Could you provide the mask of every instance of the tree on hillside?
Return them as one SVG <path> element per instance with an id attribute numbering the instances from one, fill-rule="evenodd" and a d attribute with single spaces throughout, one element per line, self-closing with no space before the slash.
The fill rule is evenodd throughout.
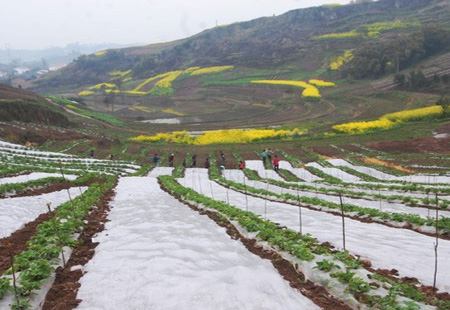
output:
<path id="1" fill-rule="evenodd" d="M 450 97 L 446 96 L 441 96 L 437 102 L 436 101 L 436 105 L 442 106 L 444 111 L 446 114 L 450 112 Z"/>
<path id="2" fill-rule="evenodd" d="M 425 77 L 425 76 L 421 70 L 417 70 L 419 71 L 411 71 L 410 74 L 409 80 L 410 84 L 410 88 L 413 89 L 421 88 L 427 85 L 427 81 Z"/>
<path id="3" fill-rule="evenodd" d="M 450 43 L 450 31 L 446 29 L 440 24 L 430 24 L 428 25 L 424 25 L 421 30 L 423 39 L 423 47 L 427 54 L 428 55 L 432 55 L 442 51 L 442 48 L 446 46 Z"/>
<path id="4" fill-rule="evenodd" d="M 370 78 L 375 78 L 388 73 L 398 73 L 402 70 L 416 64 L 424 58 L 429 57 L 450 47 L 450 31 L 444 29 L 442 25 L 438 24 L 431 24 L 423 27 L 419 30 L 407 35 L 401 34 L 382 41 L 366 41 L 353 51 L 353 59 L 341 68 L 343 75 L 349 75 L 357 79 Z M 417 85 L 417 78 L 421 78 L 420 73 L 419 76 L 412 76 L 410 81 Z M 418 82 L 420 85 L 423 81 Z"/>
<path id="5" fill-rule="evenodd" d="M 394 83 L 395 83 L 401 86 L 402 85 L 406 82 L 406 76 L 404 74 L 400 74 L 398 73 L 394 75 Z"/>

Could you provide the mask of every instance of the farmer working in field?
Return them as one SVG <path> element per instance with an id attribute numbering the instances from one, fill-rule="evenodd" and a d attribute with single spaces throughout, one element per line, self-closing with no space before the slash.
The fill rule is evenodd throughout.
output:
<path id="1" fill-rule="evenodd" d="M 265 167 L 267 158 L 267 154 L 265 150 L 263 150 L 261 154 L 260 155 L 260 156 L 262 159 L 264 167 Z"/>
<path id="2" fill-rule="evenodd" d="M 168 161 L 169 159 L 169 166 L 172 167 L 174 166 L 174 155 L 173 153 L 169 156 Z"/>
<path id="3" fill-rule="evenodd" d="M 157 168 L 158 166 L 159 158 L 155 152 L 155 154 L 153 158 L 153 162 Z"/>
<path id="4" fill-rule="evenodd" d="M 280 161 L 278 157 L 277 156 L 276 154 L 273 160 L 273 169 L 276 171 L 280 170 L 279 169 L 279 163 Z"/>

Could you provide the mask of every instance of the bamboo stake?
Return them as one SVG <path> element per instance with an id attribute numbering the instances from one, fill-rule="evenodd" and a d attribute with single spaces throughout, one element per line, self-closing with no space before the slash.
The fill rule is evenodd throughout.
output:
<path id="1" fill-rule="evenodd" d="M 56 221 L 56 217 L 54 216 L 52 220 L 57 238 L 58 240 L 58 246 L 59 246 L 63 262 L 63 268 L 67 267 L 66 266 L 66 262 L 63 247 L 63 245 L 59 231 L 57 222 Z M 52 212 L 51 207 L 50 208 L 51 203 L 47 203 L 47 205 L 49 212 Z"/>
<path id="2" fill-rule="evenodd" d="M 300 204 L 299 194 L 298 187 L 297 190 L 297 198 L 299 210 L 299 233 L 302 234 L 302 208 Z"/>
<path id="3" fill-rule="evenodd" d="M 439 233 L 438 229 L 439 213 L 438 195 L 437 192 L 435 197 L 436 199 L 436 211 L 435 228 L 436 238 L 434 246 L 435 258 L 434 278 L 433 281 L 433 290 L 437 289 L 436 288 L 436 284 L 438 265 L 438 249 Z"/>
<path id="4" fill-rule="evenodd" d="M 382 211 L 382 206 L 381 193 L 381 189 L 379 186 L 379 210 Z"/>
<path id="5" fill-rule="evenodd" d="M 343 243 L 343 247 L 344 251 L 346 251 L 346 247 L 345 230 L 345 222 L 344 209 L 343 207 L 342 196 L 340 192 L 339 195 L 341 208 L 342 224 Z"/>
<path id="6" fill-rule="evenodd" d="M 8 244 L 10 243 L 4 245 L 8 248 L 8 254 L 9 252 L 11 266 L 13 282 L 14 293 L 17 304 L 19 304 L 19 296 L 17 288 L 17 281 L 15 269 L 14 260 L 14 255 L 11 250 L 11 248 L 12 244 Z"/>
<path id="7" fill-rule="evenodd" d="M 244 180 L 244 188 L 245 192 L 246 206 L 246 211 L 248 211 L 248 201 L 247 192 L 247 188 L 245 180 L 245 177 Z"/>

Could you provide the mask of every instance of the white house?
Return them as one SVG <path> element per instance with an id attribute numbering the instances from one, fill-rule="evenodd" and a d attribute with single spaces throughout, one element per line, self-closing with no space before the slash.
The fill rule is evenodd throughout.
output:
<path id="1" fill-rule="evenodd" d="M 23 66 L 19 66 L 21 67 L 17 67 L 13 69 L 16 73 L 16 74 L 20 75 L 26 72 L 30 71 L 30 68 Z"/>

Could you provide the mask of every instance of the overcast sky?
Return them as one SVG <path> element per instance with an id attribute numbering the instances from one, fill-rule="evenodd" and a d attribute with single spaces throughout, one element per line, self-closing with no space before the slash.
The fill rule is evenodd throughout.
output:
<path id="1" fill-rule="evenodd" d="M 145 44 L 169 41 L 190 36 L 216 25 L 226 25 L 234 22 L 250 20 L 258 17 L 279 15 L 293 9 L 315 6 L 330 3 L 348 4 L 350 0 L 1 0 L 0 19 L 0 49 L 41 49 L 52 46 L 59 46 L 63 47 L 70 43 L 90 44 L 107 43 L 132 44 L 136 43 Z"/>

